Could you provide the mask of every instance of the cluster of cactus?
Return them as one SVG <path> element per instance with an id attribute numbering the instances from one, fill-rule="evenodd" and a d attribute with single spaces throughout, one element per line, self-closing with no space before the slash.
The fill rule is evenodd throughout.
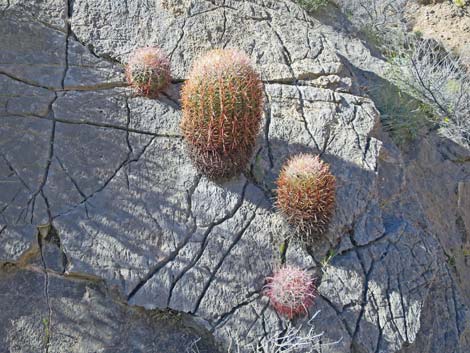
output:
<path id="1" fill-rule="evenodd" d="M 331 173 L 327 164 L 321 161 L 319 157 L 308 154 L 301 154 L 293 157 L 285 164 L 280 173 L 277 183 L 277 199 L 276 204 L 281 213 L 291 225 L 296 228 L 296 234 L 300 236 L 301 240 L 307 242 L 312 239 L 312 236 L 323 234 L 327 228 L 329 222 L 334 210 L 335 204 L 335 198 L 336 182 L 335 178 Z"/>
<path id="2" fill-rule="evenodd" d="M 196 61 L 182 90 L 182 105 L 183 115 L 181 126 L 188 148 L 189 154 L 197 169 L 211 179 L 216 180 L 225 179 L 238 175 L 244 169 L 251 158 L 260 126 L 263 107 L 263 89 L 260 77 L 252 67 L 248 58 L 244 53 L 234 49 L 216 49 L 208 52 Z"/>
<path id="3" fill-rule="evenodd" d="M 264 289 L 264 293 L 269 299 L 271 305 L 279 314 L 291 319 L 298 315 L 303 313 L 308 314 L 308 309 L 313 303 L 317 292 L 314 278 L 306 271 L 300 268 L 292 266 L 284 266 L 273 273 L 272 277 L 267 277 Z"/>
<path id="4" fill-rule="evenodd" d="M 182 89 L 182 107 L 183 115 L 180 126 L 187 144 L 189 155 L 198 170 L 213 180 L 225 179 L 238 175 L 247 165 L 252 155 L 260 127 L 263 108 L 263 87 L 260 77 L 252 67 L 248 58 L 244 53 L 234 49 L 216 49 L 208 52 L 194 63 L 188 78 Z M 326 229 L 333 212 L 335 204 L 335 177 L 329 172 L 329 166 L 320 160 L 318 156 L 307 154 L 301 154 L 291 158 L 281 170 L 277 183 L 277 198 L 276 205 L 280 212 L 295 229 L 301 240 L 305 241 L 315 234 L 322 234 Z M 269 299 L 272 306 L 279 314 L 291 319 L 300 314 L 308 312 L 308 308 L 313 304 L 316 293 L 315 281 L 309 273 L 301 268 L 285 265 L 268 277 L 263 292 Z M 139 94 L 155 98 L 171 83 L 170 62 L 160 49 L 148 47 L 138 49 L 130 59 L 126 68 L 126 77 L 129 83 Z"/>
<path id="5" fill-rule="evenodd" d="M 327 164 L 320 160 L 319 156 L 308 154 L 298 154 L 289 159 L 282 168 L 277 181 L 277 196 L 276 205 L 280 212 L 284 216 L 288 223 L 294 227 L 294 234 L 303 242 L 309 244 L 316 236 L 324 233 L 327 228 L 335 207 L 336 179 L 331 173 Z M 272 306 L 279 314 L 291 319 L 300 313 L 308 313 L 308 309 L 313 303 L 316 293 L 315 280 L 304 270 L 300 268 L 286 265 L 274 273 L 272 277 L 267 277 L 264 293 L 269 299 Z"/>
<path id="6" fill-rule="evenodd" d="M 171 79 L 170 63 L 167 57 L 159 48 L 152 47 L 138 48 L 129 60 L 126 69 L 126 77 L 127 81 L 134 89 L 138 94 L 152 98 L 156 98 L 163 90 L 167 88 L 170 83 Z"/>

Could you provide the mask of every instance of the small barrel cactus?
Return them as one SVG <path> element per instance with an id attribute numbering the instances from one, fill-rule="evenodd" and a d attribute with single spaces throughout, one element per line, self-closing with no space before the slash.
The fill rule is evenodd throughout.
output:
<path id="1" fill-rule="evenodd" d="M 301 238 L 305 242 L 311 239 L 310 235 L 320 235 L 326 230 L 329 222 L 334 210 L 335 204 L 336 178 L 330 173 L 329 167 L 326 163 L 322 162 L 319 157 L 308 154 L 302 154 L 292 157 L 284 166 L 277 181 L 277 199 L 276 204 L 282 215 L 287 219 L 288 223 L 297 228 L 297 233 Z"/>
<path id="2" fill-rule="evenodd" d="M 272 306 L 279 314 L 291 319 L 296 316 L 303 313 L 308 313 L 308 309 L 313 303 L 317 293 L 316 288 L 315 281 L 308 272 L 300 268 L 292 266 L 284 266 L 277 271 L 270 277 L 266 278 L 266 283 L 264 287 L 264 293 L 269 299 Z"/>
<path id="3" fill-rule="evenodd" d="M 138 94 L 153 98 L 158 97 L 159 93 L 166 89 L 170 83 L 171 79 L 170 62 L 163 52 L 159 48 L 151 47 L 145 47 L 136 50 L 128 62 L 126 69 L 126 78 L 128 82 L 135 90 Z"/>
<path id="4" fill-rule="evenodd" d="M 194 63 L 188 78 L 182 89 L 182 103 L 183 117 L 181 123 L 181 128 L 188 146 L 190 156 L 197 169 L 211 179 L 226 179 L 237 175 L 244 169 L 251 158 L 260 126 L 263 107 L 263 89 L 260 77 L 252 67 L 248 57 L 243 53 L 234 49 L 216 49 L 208 52 Z"/>

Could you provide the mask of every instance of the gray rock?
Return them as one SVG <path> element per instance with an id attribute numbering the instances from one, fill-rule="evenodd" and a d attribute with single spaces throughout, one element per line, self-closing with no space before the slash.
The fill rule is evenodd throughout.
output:
<path id="1" fill-rule="evenodd" d="M 97 352 L 157 352 L 156 347 L 165 347 L 165 352 L 183 352 L 197 346 L 199 352 L 214 353 L 218 351 L 208 331 L 189 315 L 166 310 L 158 310 L 146 311 L 141 308 L 128 306 L 100 280 L 71 275 L 64 276 L 49 270 L 44 272 L 42 267 L 23 267 L 9 263 L 1 263 L 0 288 L 2 292 L 2 310 L 0 314 L 3 323 L 0 329 L 2 344 L 0 352 L 11 353 L 36 352 L 44 351 L 57 353 L 61 352 L 82 353 Z"/>
<path id="2" fill-rule="evenodd" d="M 60 88 L 62 84 L 62 80 L 66 66 L 66 34 L 58 30 L 52 29 L 41 23 L 12 15 L 7 12 L 3 12 L 0 24 L 0 31 L 3 33 L 1 41 L 2 50 L 0 54 L 0 72 L 20 81 L 41 87 L 52 88 Z"/>
<path id="3" fill-rule="evenodd" d="M 359 88 L 367 80 L 360 70 L 380 71 L 386 64 L 373 57 L 362 42 L 345 34 L 348 25 L 333 14 L 320 20 L 309 16 L 291 1 L 137 1 L 75 0 L 67 6 L 52 1 L 28 3 L 12 2 L 1 8 L 0 26 L 4 33 L 0 58 L 1 111 L 0 140 L 0 259 L 15 263 L 0 269 L 0 286 L 13 293 L 8 300 L 23 300 L 46 291 L 45 303 L 36 305 L 34 317 L 45 317 L 51 329 L 49 353 L 71 347 L 77 352 L 106 351 L 107 344 L 122 350 L 171 352 L 170 343 L 180 350 L 199 334 L 182 335 L 186 322 L 167 325 L 159 310 L 169 309 L 199 317 L 226 349 L 230 342 L 238 342 L 243 350 L 286 325 L 286 320 L 275 314 L 262 294 L 264 280 L 283 260 L 309 269 L 317 278 L 320 294 L 308 317 L 296 320 L 299 325 L 320 309 L 314 326 L 324 332 L 322 352 L 372 352 L 445 353 L 466 352 L 468 345 L 466 248 L 468 229 L 468 154 L 429 136 L 424 146 L 415 146 L 416 155 L 401 153 L 381 130 L 379 112 Z M 181 115 L 178 91 L 194 59 L 209 48 L 234 46 L 246 51 L 263 77 L 266 100 L 263 126 L 252 161 L 243 174 L 226 183 L 212 183 L 194 169 L 186 153 L 179 127 Z M 290 241 L 283 254 L 279 246 L 292 232 L 274 208 L 275 181 L 284 160 L 299 152 L 317 153 L 330 164 L 338 184 L 336 210 L 327 234 L 311 249 Z M 133 50 L 144 45 L 161 46 L 171 58 L 174 83 L 158 100 L 135 97 L 122 81 L 123 65 Z M 0 314 L 10 326 L 0 325 L 0 341 L 12 351 L 38 351 L 44 344 L 44 323 L 33 319 L 28 309 L 10 307 Z M 118 301 L 116 292 L 131 306 Z M 95 312 L 104 320 L 97 323 Z"/>
<path id="4" fill-rule="evenodd" d="M 30 1 L 26 2 L 21 0 L 3 0 L 0 4 L 0 9 L 4 17 L 13 16 L 33 20 L 53 29 L 56 29 L 65 32 L 66 30 L 66 25 L 65 21 L 67 17 L 68 9 L 68 2 L 60 0 L 52 0 Z"/>
<path id="5" fill-rule="evenodd" d="M 469 293 L 470 244 L 468 234 L 470 235 L 468 207 L 464 206 L 468 203 L 468 182 L 470 173 L 469 152 L 452 141 L 432 134 L 418 145 L 413 146 L 413 153 L 407 154 L 406 171 L 411 187 L 416 190 L 420 204 L 429 222 L 430 229 L 437 235 L 447 266 L 441 270 L 448 275 L 442 279 L 442 283 L 437 282 L 433 293 L 439 300 L 429 301 L 428 308 L 425 312 L 429 326 L 425 328 L 432 341 L 422 337 L 418 342 L 429 346 L 429 351 L 436 351 L 437 340 L 444 340 L 444 334 L 438 331 L 445 321 L 451 328 L 451 334 L 447 334 L 445 340 L 448 346 L 460 343 L 462 347 L 468 347 L 470 342 L 470 333 L 468 326 L 464 324 L 465 314 L 465 306 L 467 313 L 470 302 L 468 295 L 461 297 L 457 293 Z M 435 312 L 442 312 L 441 317 L 435 317 Z M 450 303 L 448 308 L 444 308 L 445 303 Z"/>

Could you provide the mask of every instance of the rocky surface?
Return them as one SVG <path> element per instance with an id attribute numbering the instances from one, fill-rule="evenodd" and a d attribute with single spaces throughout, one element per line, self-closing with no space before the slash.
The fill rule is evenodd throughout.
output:
<path id="1" fill-rule="evenodd" d="M 470 254 L 469 250 L 470 244 L 468 223 L 470 219 L 468 199 L 470 188 L 470 168 L 469 164 L 470 158 L 469 151 L 451 141 L 431 135 L 412 146 L 412 152 L 407 154 L 406 163 L 406 171 L 410 185 L 417 193 L 419 204 L 429 221 L 429 226 L 437 237 L 445 256 L 445 260 L 448 265 L 445 271 L 452 273 L 455 280 L 454 283 L 445 282 L 441 285 L 451 288 L 446 289 L 447 295 L 442 297 L 446 301 L 455 294 L 458 287 L 464 295 L 463 300 L 467 307 L 470 305 L 470 299 L 468 294 L 470 290 Z M 468 347 L 470 335 L 468 325 L 459 327 L 460 332 L 466 331 L 462 336 L 463 347 Z M 442 325 L 439 321 L 435 326 Z"/>
<path id="2" fill-rule="evenodd" d="M 60 353 L 67 352 L 74 353 L 105 352 L 109 353 L 148 352 L 157 352 L 158 347 L 165 347 L 165 352 L 180 353 L 197 344 L 200 352 L 217 352 L 214 343 L 208 331 L 201 329 L 199 325 L 190 315 L 158 310 L 146 311 L 141 308 L 129 306 L 120 301 L 117 295 L 109 292 L 104 283 L 98 279 L 63 276 L 50 271 L 44 273 L 43 269 L 32 266 L 22 267 L 8 263 L 1 264 L 0 287 L 2 294 L 2 310 L 0 314 L 3 324 L 1 328 L 2 345 L 0 352 L 9 353 L 42 352 Z"/>
<path id="3" fill-rule="evenodd" d="M 366 68 L 381 64 L 362 42 L 349 36 L 332 15 L 312 17 L 291 1 L 166 1 L 54 0 L 28 2 L 0 1 L 0 85 L 2 89 L 0 117 L 0 259 L 5 262 L 0 270 L 3 309 L 0 339 L 6 352 L 52 352 L 74 346 L 72 352 L 117 351 L 105 346 L 114 344 L 128 352 L 171 352 L 168 339 L 181 351 L 196 337 L 204 338 L 197 347 L 202 351 L 216 351 L 202 327 L 207 327 L 225 352 L 229 343 L 238 342 L 243 350 L 287 324 L 271 310 L 260 293 L 266 276 L 284 260 L 310 269 L 318 279 L 320 295 L 311 313 L 321 310 L 314 323 L 319 331 L 324 331 L 322 352 L 383 352 L 444 353 L 465 352 L 469 349 L 467 320 L 468 286 L 465 275 L 467 252 L 449 264 L 448 249 L 468 242 L 470 222 L 468 206 L 469 164 L 464 151 L 453 161 L 437 152 L 436 141 L 428 137 L 429 149 L 416 149 L 417 156 L 402 154 L 381 130 L 380 117 L 372 101 L 361 92 Z M 215 47 L 236 47 L 248 52 L 265 83 L 266 104 L 264 123 L 253 160 L 243 176 L 218 185 L 198 174 L 191 165 L 178 126 L 181 116 L 178 92 L 193 59 L 206 50 Z M 338 183 L 336 212 L 328 233 L 315 248 L 305 249 L 292 242 L 280 253 L 280 244 L 289 231 L 273 207 L 274 181 L 284 160 L 301 150 L 318 153 L 329 163 Z M 157 101 L 134 96 L 123 82 L 123 66 L 132 50 L 143 45 L 161 46 L 171 58 L 174 80 L 171 88 Z M 188 314 L 196 318 L 191 332 L 186 331 Z M 439 178 L 436 165 L 447 173 L 445 181 Z M 154 309 L 173 309 L 166 317 Z M 184 322 L 174 320 L 183 314 Z"/>
<path id="4" fill-rule="evenodd" d="M 444 1 L 439 3 L 423 6 L 410 2 L 406 12 L 406 16 L 410 26 L 414 31 L 419 32 L 426 38 L 432 38 L 443 44 L 448 50 L 460 55 L 464 63 L 470 62 L 470 14 L 469 3 L 464 7 L 460 7 L 451 1 Z"/>

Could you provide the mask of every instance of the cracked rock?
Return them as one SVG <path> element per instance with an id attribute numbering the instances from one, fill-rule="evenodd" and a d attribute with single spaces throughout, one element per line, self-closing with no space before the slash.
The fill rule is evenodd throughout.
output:
<path id="1" fill-rule="evenodd" d="M 213 339 L 207 330 L 189 315 L 170 311 L 153 310 L 149 311 L 136 307 L 131 307 L 125 304 L 99 280 L 70 275 L 64 276 L 51 271 L 44 280 L 45 274 L 35 267 L 24 267 L 9 263 L 0 263 L 0 288 L 2 295 L 2 310 L 0 314 L 3 323 L 0 329 L 2 344 L 0 352 L 11 353 L 36 352 L 65 352 L 78 353 L 101 352 L 117 353 L 140 352 L 157 352 L 156 347 L 164 347 L 165 352 L 183 352 L 195 342 L 200 352 L 218 352 Z"/>
<path id="2" fill-rule="evenodd" d="M 371 79 L 363 70 L 378 72 L 387 64 L 371 55 L 366 45 L 347 31 L 347 21 L 331 6 L 332 16 L 313 18 L 290 0 L 254 0 L 128 1 L 124 0 L 8 1 L 0 3 L 0 229 L 0 290 L 6 309 L 0 312 L 0 352 L 184 352 L 197 338 L 199 352 L 225 351 L 230 343 L 238 342 L 241 350 L 286 327 L 287 322 L 273 311 L 262 292 L 265 278 L 284 261 L 309 269 L 317 278 L 320 293 L 309 315 L 294 322 L 305 322 L 320 309 L 314 326 L 322 335 L 322 353 L 463 353 L 469 350 L 470 329 L 467 321 L 469 248 L 468 190 L 469 174 L 468 153 L 430 133 L 406 153 L 399 150 L 381 129 L 380 116 L 372 100 L 358 89 Z M 209 181 L 192 167 L 179 127 L 181 116 L 179 91 L 194 58 L 214 47 L 236 47 L 246 51 L 264 81 L 266 101 L 263 124 L 252 161 L 241 176 L 223 184 Z M 283 241 L 291 232 L 274 207 L 275 181 L 284 162 L 294 154 L 303 152 L 319 154 L 337 178 L 336 208 L 328 233 L 312 248 Z M 170 56 L 174 81 L 157 100 L 136 97 L 123 81 L 123 66 L 133 49 L 146 45 L 161 46 Z"/>

